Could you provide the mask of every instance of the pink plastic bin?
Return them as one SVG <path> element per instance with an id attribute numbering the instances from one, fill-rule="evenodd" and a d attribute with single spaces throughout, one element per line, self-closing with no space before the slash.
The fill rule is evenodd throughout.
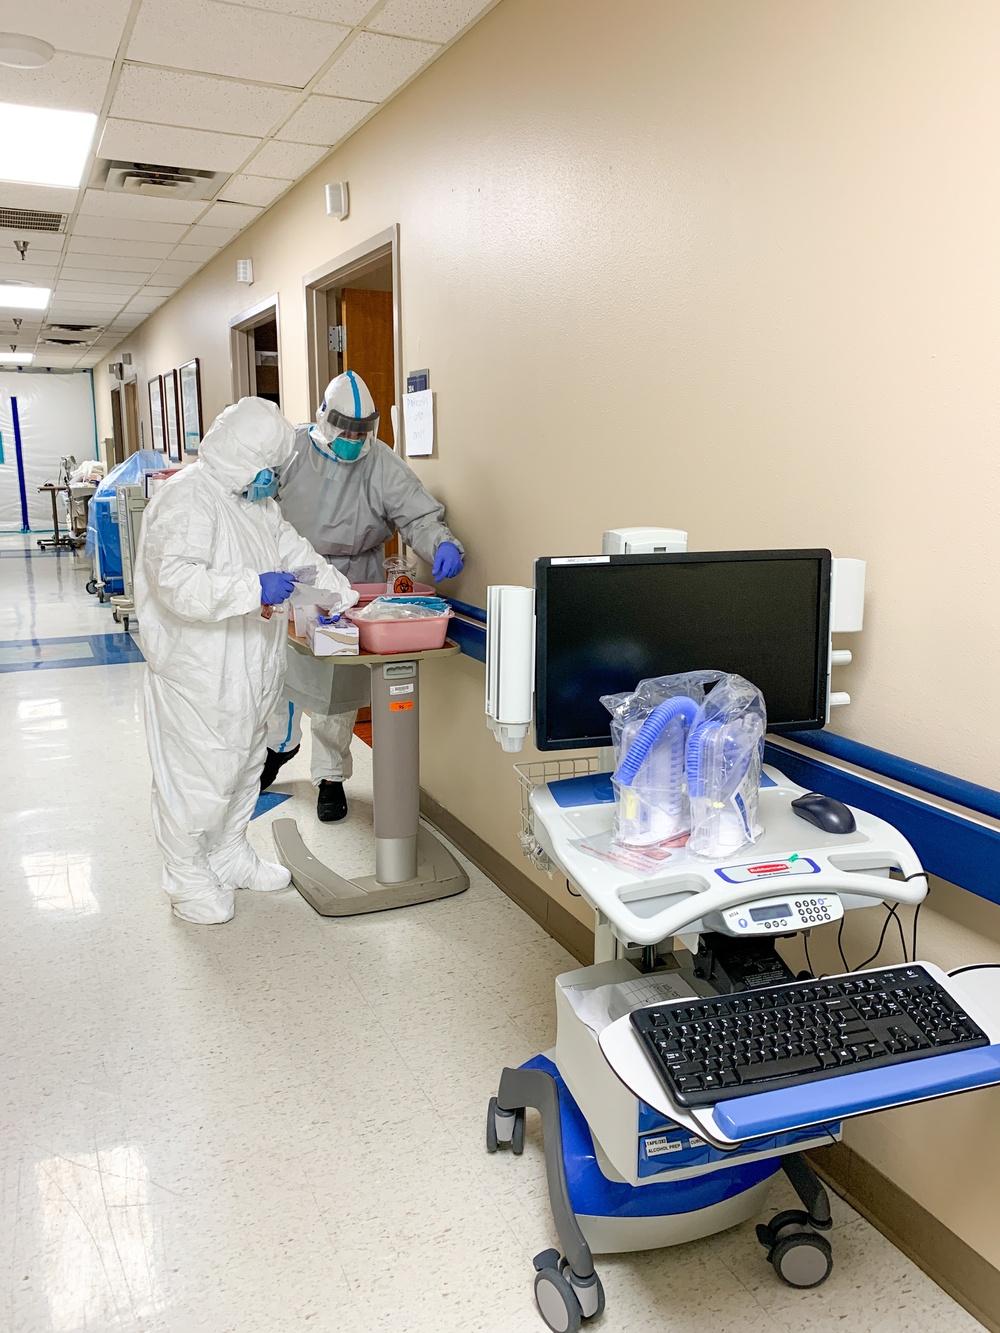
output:
<path id="1" fill-rule="evenodd" d="M 359 594 L 358 606 L 363 608 L 378 597 L 386 595 L 386 581 L 376 583 L 354 583 L 350 586 Z M 413 592 L 419 595 L 434 595 L 435 589 L 431 586 L 415 582 Z"/>
<path id="2" fill-rule="evenodd" d="M 348 610 L 347 615 L 359 628 L 361 651 L 377 654 L 393 654 L 442 648 L 446 640 L 448 623 L 452 615 L 451 611 L 444 615 L 388 621 L 371 621 L 356 617 Z"/>

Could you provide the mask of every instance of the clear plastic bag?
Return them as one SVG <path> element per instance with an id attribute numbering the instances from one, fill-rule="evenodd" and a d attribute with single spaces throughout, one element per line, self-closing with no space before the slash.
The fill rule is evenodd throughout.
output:
<path id="1" fill-rule="evenodd" d="M 378 598 L 353 612 L 353 618 L 371 621 L 404 620 L 423 620 L 439 616 L 451 616 L 451 607 L 442 599 L 421 596 L 405 597 L 393 597 L 387 596 Z"/>
<path id="2" fill-rule="evenodd" d="M 740 677 L 715 671 L 698 671 L 641 681 L 635 692 L 601 698 L 612 715 L 611 728 L 616 760 L 613 782 L 616 798 L 614 838 L 627 847 L 649 846 L 690 837 L 689 846 L 694 853 L 714 859 L 757 839 L 762 831 L 756 819 L 766 717 L 761 692 Z"/>

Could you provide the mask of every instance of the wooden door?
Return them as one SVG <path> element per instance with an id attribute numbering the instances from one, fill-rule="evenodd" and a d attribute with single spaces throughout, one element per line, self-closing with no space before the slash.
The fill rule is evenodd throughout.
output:
<path id="1" fill-rule="evenodd" d="M 123 386 L 122 396 L 123 400 L 126 449 L 127 456 L 140 449 L 140 437 L 138 415 L 136 381 L 127 381 Z"/>
<path id="2" fill-rule="evenodd" d="M 120 387 L 116 386 L 110 390 L 111 398 L 113 438 L 114 467 L 124 461 L 126 455 L 125 450 L 125 434 L 124 429 Z"/>
<path id="3" fill-rule="evenodd" d="M 341 293 L 341 322 L 344 328 L 343 370 L 355 370 L 368 386 L 380 416 L 379 437 L 391 447 L 395 447 L 390 409 L 395 402 L 395 375 L 393 329 L 393 295 L 387 291 L 358 290 L 346 288 Z"/>

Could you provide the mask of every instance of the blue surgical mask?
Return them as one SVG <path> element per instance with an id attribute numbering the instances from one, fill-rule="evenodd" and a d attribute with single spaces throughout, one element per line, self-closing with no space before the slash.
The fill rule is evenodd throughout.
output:
<path id="1" fill-rule="evenodd" d="M 258 501 L 274 497 L 277 492 L 279 484 L 278 474 L 271 469 L 262 469 L 242 494 L 250 501 Z"/>
<path id="2" fill-rule="evenodd" d="M 358 459 L 364 447 L 366 441 L 365 437 L 355 440 L 349 440 L 342 436 L 338 436 L 333 442 L 331 447 L 338 458 L 344 461 L 354 462 Z"/>

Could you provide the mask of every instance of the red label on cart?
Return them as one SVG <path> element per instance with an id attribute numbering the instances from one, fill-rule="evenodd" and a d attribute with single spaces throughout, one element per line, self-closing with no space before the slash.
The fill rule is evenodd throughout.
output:
<path id="1" fill-rule="evenodd" d="M 412 701 L 390 702 L 389 709 L 393 712 L 401 712 L 414 710 L 414 702 Z"/>
<path id="2" fill-rule="evenodd" d="M 731 866 L 716 869 L 715 873 L 726 882 L 731 884 L 747 882 L 760 878 L 796 875 L 812 875 L 820 872 L 820 866 L 808 857 L 795 856 L 787 860 Z"/>

